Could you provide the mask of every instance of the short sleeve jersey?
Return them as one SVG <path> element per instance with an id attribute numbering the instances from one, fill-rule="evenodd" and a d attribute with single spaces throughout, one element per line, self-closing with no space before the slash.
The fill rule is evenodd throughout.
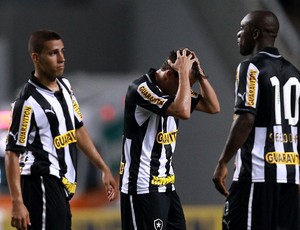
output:
<path id="1" fill-rule="evenodd" d="M 236 168 L 234 175 L 234 181 L 270 182 L 285 183 L 294 183 L 299 184 L 299 154 L 297 150 L 298 136 L 297 126 L 299 125 L 299 108 L 300 86 L 300 73 L 295 67 L 281 56 L 276 48 L 271 47 L 263 50 L 254 56 L 239 64 L 236 75 L 235 104 L 235 113 L 240 114 L 245 112 L 254 114 L 256 116 L 254 125 L 250 134 L 243 146 L 238 151 L 235 162 Z"/>
<path id="2" fill-rule="evenodd" d="M 157 84 L 155 78 L 156 69 L 151 69 L 148 73 L 133 82 L 129 87 L 126 95 L 124 117 L 123 146 L 120 169 L 120 186 L 121 192 L 128 194 L 142 194 L 152 192 L 160 192 L 171 191 L 175 189 L 174 185 L 175 177 L 172 164 L 172 159 L 174 152 L 177 138 L 178 128 L 178 119 L 171 116 L 166 116 L 166 111 L 168 107 L 174 100 L 174 96 L 165 95 Z M 191 91 L 192 103 L 192 110 L 201 98 L 201 95 Z"/>
<path id="3" fill-rule="evenodd" d="M 76 151 L 76 139 L 75 130 L 79 128 L 83 125 L 81 112 L 68 80 L 64 78 L 58 78 L 57 81 L 60 88 L 60 92 L 53 92 L 39 83 L 36 78 L 32 75 L 30 79 L 25 85 L 17 99 L 13 104 L 12 119 L 8 135 L 6 149 L 20 154 L 20 161 L 21 175 L 52 175 L 61 179 L 67 190 L 71 195 L 75 192 L 77 176 L 76 175 L 77 160 Z"/>

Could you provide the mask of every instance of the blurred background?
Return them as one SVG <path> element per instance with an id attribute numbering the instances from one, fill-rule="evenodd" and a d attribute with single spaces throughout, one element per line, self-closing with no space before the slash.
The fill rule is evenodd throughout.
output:
<path id="1" fill-rule="evenodd" d="M 93 0 L 0 0 L 0 148 L 0 229 L 10 229 L 10 205 L 3 162 L 5 139 L 10 113 L 10 105 L 21 86 L 27 81 L 33 68 L 27 49 L 27 42 L 31 32 L 42 28 L 55 30 L 63 37 L 66 53 L 66 68 L 65 75 L 70 81 L 80 104 L 86 125 L 90 132 L 95 143 L 117 178 L 121 149 L 124 97 L 129 83 L 146 72 L 152 67 L 158 69 L 167 56 L 170 50 L 187 47 L 195 51 L 201 62 L 202 66 L 219 97 L 222 111 L 216 115 L 194 113 L 190 120 L 181 122 L 174 162 L 176 175 L 176 187 L 184 206 L 189 230 L 220 230 L 222 210 L 224 199 L 214 188 L 211 178 L 220 153 L 226 140 L 232 120 L 234 97 L 234 85 L 235 71 L 238 64 L 244 57 L 240 56 L 236 41 L 241 19 L 250 11 L 260 9 L 272 10 L 279 18 L 281 26 L 276 45 L 282 54 L 299 68 L 300 64 L 299 54 L 300 50 L 299 30 L 300 26 L 300 2 L 296 0 L 229 0 L 225 1 L 213 0 L 166 0 L 162 1 L 148 0 L 111 0 L 107 1 Z M 73 211 L 73 229 L 106 230 L 120 229 L 119 200 L 109 203 L 105 200 L 101 182 L 101 174 L 80 154 L 79 165 L 78 191 L 71 203 Z M 229 166 L 230 172 L 226 185 L 230 186 L 233 167 Z"/>

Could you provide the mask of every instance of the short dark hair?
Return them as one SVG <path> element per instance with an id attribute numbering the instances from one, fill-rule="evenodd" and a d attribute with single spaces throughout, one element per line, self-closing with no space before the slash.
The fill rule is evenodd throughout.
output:
<path id="1" fill-rule="evenodd" d="M 168 65 L 168 60 L 170 60 L 173 64 L 176 61 L 177 57 L 177 52 L 173 50 L 171 51 L 170 52 L 168 58 L 162 65 L 161 68 L 163 71 L 166 70 L 171 69 L 173 70 L 169 64 Z M 199 67 L 196 61 L 194 63 L 193 61 L 192 69 L 195 75 L 200 75 Z M 191 53 L 188 49 L 186 52 L 186 55 L 189 55 Z M 181 55 L 183 51 L 183 49 L 180 49 L 179 50 Z M 174 70 L 174 71 L 176 75 L 177 76 L 178 76 L 178 72 Z"/>
<path id="2" fill-rule="evenodd" d="M 61 36 L 56 32 L 51 30 L 47 30 L 43 29 L 44 30 L 39 30 L 32 33 L 29 39 L 28 44 L 28 50 L 30 54 L 33 53 L 41 53 L 44 47 L 44 42 L 52 40 L 60 40 L 61 38 Z"/>

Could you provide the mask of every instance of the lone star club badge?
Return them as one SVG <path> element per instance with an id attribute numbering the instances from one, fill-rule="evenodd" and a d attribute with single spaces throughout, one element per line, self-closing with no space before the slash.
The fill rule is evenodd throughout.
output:
<path id="1" fill-rule="evenodd" d="M 158 219 L 154 220 L 154 229 L 157 230 L 162 230 L 163 228 L 163 221 L 161 219 Z"/>

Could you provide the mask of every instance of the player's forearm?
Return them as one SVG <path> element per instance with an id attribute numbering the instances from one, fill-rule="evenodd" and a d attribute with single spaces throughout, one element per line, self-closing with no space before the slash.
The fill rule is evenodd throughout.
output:
<path id="1" fill-rule="evenodd" d="M 19 158 L 17 153 L 11 151 L 7 151 L 5 157 L 5 165 L 7 180 L 10 193 L 11 197 L 13 203 L 19 202 L 23 202 L 22 194 L 21 189 L 20 175 Z"/>
<path id="2" fill-rule="evenodd" d="M 238 115 L 236 119 L 233 123 L 227 140 L 222 154 L 221 155 L 219 159 L 219 163 L 223 163 L 227 164 L 241 147 L 244 143 L 248 137 L 251 131 L 255 116 L 249 113 L 245 113 L 245 114 Z"/>
<path id="3" fill-rule="evenodd" d="M 95 166 L 104 172 L 108 171 L 108 167 L 98 151 L 95 146 L 88 132 L 84 126 L 77 130 L 76 131 L 77 144 L 79 148 L 88 158 Z"/>
<path id="4" fill-rule="evenodd" d="M 190 83 L 188 77 L 188 73 L 178 73 L 180 74 L 179 79 L 179 84 L 177 92 L 173 103 L 173 107 L 176 109 L 177 117 L 181 118 L 182 119 L 187 119 L 190 117 L 191 105 L 191 94 Z"/>
<path id="5" fill-rule="evenodd" d="M 204 79 L 199 81 L 201 93 L 202 97 L 203 95 L 203 100 L 205 100 L 208 109 L 207 112 L 212 113 L 216 113 L 220 112 L 220 106 L 218 98 L 215 91 L 207 79 Z"/>

